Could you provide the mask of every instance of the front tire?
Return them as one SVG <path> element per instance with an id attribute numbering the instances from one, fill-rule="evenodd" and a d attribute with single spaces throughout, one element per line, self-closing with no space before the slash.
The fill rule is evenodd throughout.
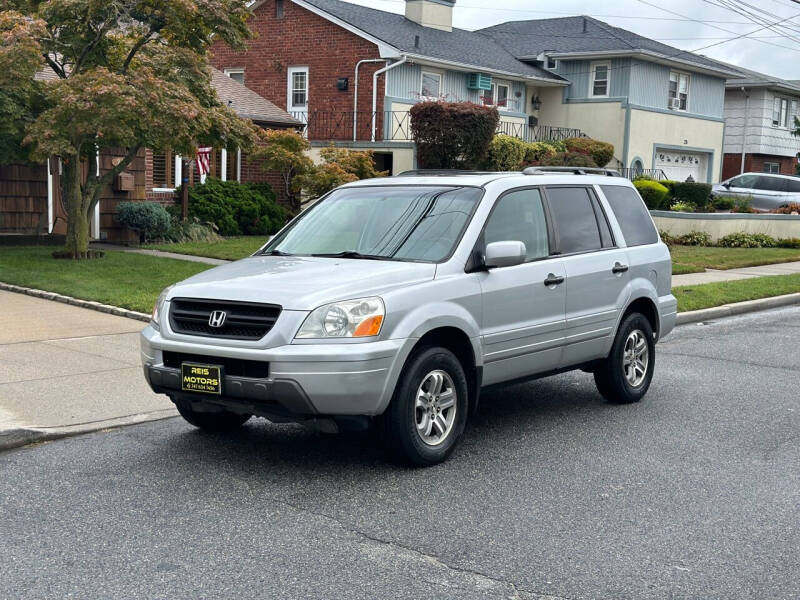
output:
<path id="1" fill-rule="evenodd" d="M 239 428 L 251 418 L 251 415 L 234 413 L 229 411 L 213 412 L 202 412 L 194 411 L 191 406 L 184 403 L 176 403 L 177 410 L 184 419 L 192 425 L 204 431 L 213 432 L 228 432 Z"/>
<path id="2" fill-rule="evenodd" d="M 447 349 L 440 347 L 430 347 L 417 352 L 410 358 L 402 374 L 389 407 L 383 417 L 386 431 L 386 441 L 390 450 L 396 457 L 416 465 L 427 466 L 444 462 L 455 447 L 458 439 L 465 427 L 468 408 L 468 386 L 463 367 L 457 357 Z"/>
<path id="3" fill-rule="evenodd" d="M 655 364 L 655 342 L 652 328 L 647 318 L 639 313 L 632 313 L 623 320 L 617 333 L 608 358 L 601 362 L 594 373 L 595 382 L 600 393 L 608 402 L 616 404 L 627 404 L 639 402 L 648 391 L 652 380 Z"/>

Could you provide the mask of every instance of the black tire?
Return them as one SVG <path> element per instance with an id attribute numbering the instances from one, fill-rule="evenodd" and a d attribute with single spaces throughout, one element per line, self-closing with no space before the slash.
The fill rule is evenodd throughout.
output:
<path id="1" fill-rule="evenodd" d="M 609 402 L 615 404 L 629 404 L 639 402 L 648 391 L 652 380 L 655 364 L 655 342 L 652 328 L 647 318 L 639 313 L 631 313 L 625 317 L 620 326 L 608 357 L 599 363 L 594 372 L 594 377 L 597 388 L 601 395 Z M 624 364 L 626 353 L 626 344 L 631 336 L 637 331 L 641 333 L 647 346 L 647 364 L 640 382 L 635 386 L 627 379 Z"/>
<path id="2" fill-rule="evenodd" d="M 243 414 L 239 414 L 227 411 L 217 412 L 199 412 L 192 410 L 191 406 L 181 402 L 176 404 L 177 409 L 181 416 L 190 424 L 204 431 L 213 432 L 227 432 L 232 431 L 240 427 L 250 419 L 252 415 Z"/>
<path id="3" fill-rule="evenodd" d="M 441 347 L 428 347 L 415 352 L 408 360 L 397 386 L 392 400 L 382 418 L 385 442 L 390 453 L 400 461 L 421 466 L 435 465 L 446 460 L 453 450 L 466 425 L 468 406 L 468 386 L 463 367 L 457 357 L 450 351 Z M 455 396 L 452 406 L 455 410 L 450 426 L 446 428 L 446 433 L 435 446 L 423 441 L 423 433 L 418 432 L 417 421 L 424 412 L 429 415 L 428 411 L 419 411 L 416 405 L 417 393 L 424 381 L 429 382 L 429 375 L 440 372 L 446 373 L 450 380 L 443 383 L 442 397 L 446 396 L 451 383 Z M 439 411 L 445 423 L 449 418 L 449 408 Z M 439 430 L 431 429 L 431 433 L 436 435 Z"/>

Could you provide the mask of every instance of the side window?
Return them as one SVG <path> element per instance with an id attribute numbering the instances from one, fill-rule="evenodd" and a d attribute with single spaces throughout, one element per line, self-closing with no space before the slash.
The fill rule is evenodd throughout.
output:
<path id="1" fill-rule="evenodd" d="M 794 193 L 800 193 L 800 181 L 794 180 L 789 180 L 789 192 Z"/>
<path id="2" fill-rule="evenodd" d="M 510 192 L 498 200 L 487 222 L 484 234 L 484 242 L 487 244 L 500 241 L 519 241 L 525 244 L 527 252 L 526 260 L 529 261 L 549 256 L 548 234 L 541 193 L 535 189 L 524 189 Z"/>
<path id="3" fill-rule="evenodd" d="M 586 188 L 581 187 L 547 188 L 548 203 L 558 237 L 560 254 L 566 254 L 598 250 L 602 248 L 601 238 L 597 220 L 589 192 Z"/>
<path id="4" fill-rule="evenodd" d="M 757 178 L 757 176 L 750 174 L 752 175 L 743 175 L 735 178 L 731 180 L 731 186 L 739 188 L 754 189 Z"/>
<path id="5" fill-rule="evenodd" d="M 626 186 L 601 186 L 602 191 L 609 203 L 623 233 L 627 247 L 657 243 L 659 238 L 652 220 L 642 199 L 634 189 Z"/>
<path id="6" fill-rule="evenodd" d="M 788 187 L 787 180 L 783 178 L 766 176 L 759 176 L 756 181 L 755 188 L 760 190 L 780 192 L 786 192 Z"/>

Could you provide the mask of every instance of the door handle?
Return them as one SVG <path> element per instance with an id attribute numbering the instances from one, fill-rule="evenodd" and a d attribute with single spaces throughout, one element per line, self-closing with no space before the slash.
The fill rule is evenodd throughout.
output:
<path id="1" fill-rule="evenodd" d="M 562 276 L 557 276 L 551 272 L 544 281 L 544 285 L 549 286 L 562 284 L 566 279 Z"/>
<path id="2" fill-rule="evenodd" d="M 618 262 L 617 262 L 612 269 L 612 273 L 617 274 L 626 272 L 630 269 L 628 265 L 624 265 Z"/>

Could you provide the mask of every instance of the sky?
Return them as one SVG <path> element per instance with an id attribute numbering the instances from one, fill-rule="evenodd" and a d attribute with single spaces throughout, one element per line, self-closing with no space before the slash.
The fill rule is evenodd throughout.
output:
<path id="1" fill-rule="evenodd" d="M 472 30 L 509 21 L 588 14 L 611 24 L 681 49 L 692 51 L 742 67 L 788 79 L 800 79 L 800 3 L 788 0 L 681 0 L 560 0 L 456 0 L 454 26 Z M 743 8 L 749 6 L 770 24 L 777 22 L 791 30 L 767 27 L 719 5 L 727 2 Z M 398 13 L 404 13 L 404 0 L 346 0 L 356 4 Z M 750 33 L 748 38 L 723 41 Z"/>

